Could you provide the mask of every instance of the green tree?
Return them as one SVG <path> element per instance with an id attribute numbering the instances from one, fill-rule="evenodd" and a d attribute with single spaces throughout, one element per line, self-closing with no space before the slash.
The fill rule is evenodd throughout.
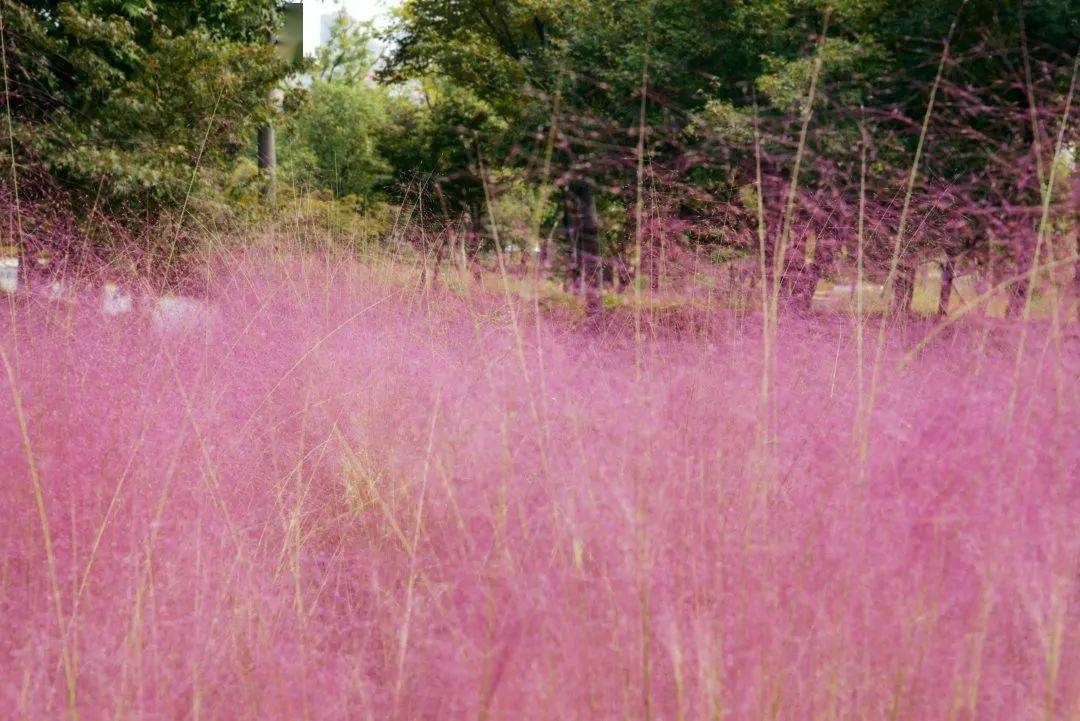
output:
<path id="1" fill-rule="evenodd" d="M 353 22 L 342 13 L 332 28 L 329 42 L 319 48 L 312 70 L 311 84 L 306 100 L 293 114 L 283 140 L 283 165 L 295 183 L 304 188 L 326 188 L 339 198 L 352 197 L 362 204 L 371 201 L 388 176 L 390 169 L 382 154 L 381 142 L 388 119 L 389 93 L 369 79 L 376 60 L 371 45 L 373 34 L 370 26 Z"/>
<path id="2" fill-rule="evenodd" d="M 545 139 L 555 135 L 552 178 L 563 190 L 567 236 L 583 257 L 600 255 L 598 207 L 620 195 L 625 206 L 633 192 L 641 89 L 648 91 L 644 120 L 649 168 L 674 186 L 687 188 L 678 212 L 727 213 L 754 175 L 753 106 L 765 124 L 764 160 L 779 207 L 791 181 L 791 156 L 812 75 L 819 81 L 795 211 L 808 223 L 828 204 L 847 215 L 845 238 L 853 234 L 859 147 L 864 129 L 872 139 L 871 181 L 891 195 L 905 183 L 945 39 L 954 20 L 959 19 L 920 170 L 917 188 L 920 240 L 904 237 L 902 273 L 909 278 L 918 257 L 970 246 L 971 233 L 955 232 L 964 210 L 940 208 L 943 189 L 964 187 L 963 198 L 992 197 L 996 187 L 1026 186 L 1006 202 L 1027 207 L 1037 204 L 1036 185 L 1014 177 L 1033 146 L 1049 152 L 1054 103 L 1065 95 L 1080 33 L 1080 6 L 1070 0 L 1030 0 L 1003 4 L 994 0 L 922 0 L 900 4 L 877 0 L 708 0 L 696 3 L 656 0 L 604 3 L 591 0 L 406 0 L 394 33 L 395 48 L 383 75 L 397 80 L 437 74 L 487 102 L 504 127 L 501 138 L 485 143 L 489 158 L 504 150 L 499 161 L 543 167 Z M 872 260 L 887 267 L 897 215 L 886 199 L 876 206 L 885 230 L 873 235 Z M 835 241 L 807 234 L 787 249 L 816 273 L 825 267 L 813 255 L 835 251 Z M 1035 69 L 1043 138 L 1029 129 L 1022 49 Z M 752 228 L 753 220 L 745 215 L 698 227 L 721 227 L 734 220 Z M 754 232 L 736 233 L 737 242 L 756 245 Z M 768 242 L 773 246 L 780 223 L 771 222 Z"/>
<path id="3" fill-rule="evenodd" d="M 75 203 L 135 214 L 188 204 L 213 175 L 250 147 L 255 127 L 268 116 L 267 94 L 289 71 L 276 57 L 267 39 L 279 17 L 277 0 L 197 0 L 187 3 L 154 2 L 150 0 L 0 0 L 6 50 L 4 60 L 8 80 L 6 105 L 11 114 L 17 166 L 15 175 L 26 193 L 60 187 Z"/>
<path id="4" fill-rule="evenodd" d="M 316 48 L 314 70 L 316 78 L 328 82 L 333 81 L 356 84 L 362 83 L 368 79 L 374 68 L 376 59 L 372 49 L 375 33 L 371 24 L 354 21 L 346 13 L 342 12 L 336 16 L 331 26 L 328 41 Z"/>
<path id="5" fill-rule="evenodd" d="M 447 221 L 464 214 L 470 231 L 479 233 L 486 222 L 483 210 L 484 189 L 479 176 L 480 153 L 493 151 L 496 139 L 508 128 L 493 111 L 490 105 L 471 90 L 440 76 L 430 75 L 405 85 L 392 95 L 390 122 L 382 140 L 383 151 L 394 169 L 393 184 L 425 188 L 435 196 L 435 205 Z"/>
<path id="6" fill-rule="evenodd" d="M 538 0 L 513 4 L 498 0 L 408 0 L 392 35 L 396 44 L 383 75 L 396 81 L 435 73 L 472 92 L 489 104 L 504 128 L 494 147 L 502 149 L 500 161 L 551 168 L 550 176 L 541 180 L 561 188 L 567 238 L 579 263 L 578 272 L 590 280 L 585 285 L 594 289 L 601 280 L 602 251 L 599 207 L 607 203 L 596 195 L 625 194 L 633 183 L 641 91 L 649 92 L 645 122 L 650 131 L 648 151 L 654 162 L 662 163 L 683 152 L 687 113 L 703 101 L 702 90 L 710 86 L 728 88 L 756 74 L 764 44 L 781 41 L 749 25 L 761 19 L 743 12 L 743 5 L 717 1 L 690 4 L 673 0 L 638 0 L 616 4 L 577 0 Z M 598 309 L 598 296 L 593 292 L 591 308 Z M 554 151 L 549 158 L 545 148 L 551 141 Z"/>

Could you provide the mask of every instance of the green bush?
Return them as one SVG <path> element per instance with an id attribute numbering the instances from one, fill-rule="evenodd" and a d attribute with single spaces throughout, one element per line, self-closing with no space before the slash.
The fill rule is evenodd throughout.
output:
<path id="1" fill-rule="evenodd" d="M 1 0 L 13 138 L 3 137 L 4 144 L 15 143 L 18 181 L 27 193 L 65 191 L 75 203 L 139 217 L 170 207 L 183 207 L 209 181 L 219 182 L 237 156 L 251 147 L 256 127 L 268 118 L 268 91 L 280 83 L 288 71 L 267 42 L 278 14 L 276 0 L 199 0 L 183 3 L 156 3 L 149 0 L 73 0 L 65 3 L 46 0 Z"/>

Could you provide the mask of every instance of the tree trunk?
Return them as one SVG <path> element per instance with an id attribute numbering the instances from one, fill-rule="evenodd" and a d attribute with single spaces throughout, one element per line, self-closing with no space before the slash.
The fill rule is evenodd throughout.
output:
<path id="1" fill-rule="evenodd" d="M 541 240 L 537 262 L 537 266 L 539 274 L 545 274 L 548 268 L 550 255 L 550 247 L 549 236 L 545 235 Z"/>
<path id="2" fill-rule="evenodd" d="M 792 268 L 788 275 L 790 288 L 791 306 L 794 310 L 804 313 L 810 312 L 813 298 L 818 280 L 816 264 L 812 261 L 808 263 L 803 260 L 797 268 Z"/>
<path id="3" fill-rule="evenodd" d="M 463 240 L 464 255 L 474 282 L 478 284 L 482 282 L 482 271 L 479 261 L 479 253 L 484 243 L 484 223 L 481 204 L 477 201 L 469 200 L 466 206 L 468 217 L 468 229 Z"/>
<path id="4" fill-rule="evenodd" d="M 650 291 L 655 294 L 660 290 L 661 282 L 661 259 L 666 249 L 664 240 L 666 229 L 662 223 L 650 224 L 642 239 L 641 258 L 641 271 L 648 279 L 648 286 Z"/>
<path id="5" fill-rule="evenodd" d="M 954 285 L 955 275 L 955 257 L 947 253 L 944 261 L 941 265 L 941 284 L 939 296 L 938 314 L 943 317 L 948 315 Z"/>
<path id="6" fill-rule="evenodd" d="M 911 311 L 914 292 L 917 267 L 914 262 L 902 262 L 897 271 L 897 275 L 894 281 L 891 312 L 894 317 L 909 314 Z"/>
<path id="7" fill-rule="evenodd" d="M 813 275 L 813 265 L 804 265 L 797 269 L 793 269 L 789 272 L 790 284 L 791 307 L 796 311 L 807 313 L 811 310 L 813 297 L 817 279 Z"/>
<path id="8" fill-rule="evenodd" d="M 569 250 L 567 274 L 565 290 L 576 293 L 580 290 L 581 280 L 581 271 L 579 259 L 579 242 L 576 224 L 576 200 L 569 187 L 565 187 L 562 194 L 563 210 L 563 230 Z"/>
<path id="9" fill-rule="evenodd" d="M 823 276 L 828 265 L 832 262 L 834 253 L 830 245 L 820 243 L 818 239 L 812 236 L 806 240 L 806 246 L 798 269 L 793 271 L 790 281 L 790 290 L 793 308 L 804 313 L 810 312 L 818 284 Z"/>
<path id="10" fill-rule="evenodd" d="M 1022 228 L 1017 228 L 1013 235 L 1013 242 L 1021 242 L 1016 261 L 1016 271 L 1023 276 L 1009 288 L 1008 302 L 1005 313 L 1007 318 L 1016 318 L 1020 316 L 1026 304 L 1034 280 L 1030 274 L 1036 261 L 1035 254 L 1039 239 L 1038 225 L 1026 222 Z M 1036 165 L 1041 161 L 1037 156 L 1043 147 L 1041 139 L 1036 133 L 1038 129 L 1029 123 L 1024 123 L 1022 132 L 1025 145 L 1030 149 Z M 1038 177 L 1038 186 L 1020 188 L 1018 201 L 1034 207 L 1040 203 L 1042 178 Z"/>
<path id="11" fill-rule="evenodd" d="M 1025 274 L 1007 288 L 1008 298 L 1005 314 L 1007 318 L 1016 318 L 1021 316 L 1032 282 L 1031 276 L 1026 274 L 1031 271 L 1035 259 L 1034 254 L 1037 240 L 1033 234 L 1024 234 L 1018 241 L 1022 243 L 1017 254 L 1015 271 L 1017 275 Z"/>
<path id="12" fill-rule="evenodd" d="M 432 272 L 432 285 L 438 286 L 441 265 L 444 256 L 444 252 L 448 242 L 445 236 L 440 236 L 436 243 L 436 247 L 434 255 L 434 266 Z"/>
<path id="13" fill-rule="evenodd" d="M 486 234 L 486 225 L 484 215 L 484 209 L 479 201 L 469 201 L 467 205 L 469 220 L 469 235 L 470 245 L 469 252 L 470 256 L 474 256 L 479 253 L 483 245 Z"/>
<path id="14" fill-rule="evenodd" d="M 1030 285 L 1030 277 L 1024 276 L 1011 285 L 1008 289 L 1008 302 L 1006 308 L 1005 314 L 1007 318 L 1018 318 L 1022 313 Z M 1020 272 L 1025 272 L 1030 269 L 1030 260 L 1017 267 Z"/>
<path id="15" fill-rule="evenodd" d="M 576 248 L 578 261 L 577 270 L 586 299 L 586 315 L 591 318 L 598 316 L 602 309 L 601 291 L 603 266 L 599 241 L 599 219 L 593 189 L 585 181 L 575 181 L 570 184 L 564 197 L 564 210 L 567 214 L 567 224 L 572 242 Z"/>

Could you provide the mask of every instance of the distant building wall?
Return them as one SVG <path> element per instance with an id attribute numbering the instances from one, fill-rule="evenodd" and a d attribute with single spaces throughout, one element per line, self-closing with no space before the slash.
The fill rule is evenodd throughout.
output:
<path id="1" fill-rule="evenodd" d="M 343 17 L 347 19 L 351 19 L 349 15 L 343 10 L 331 13 L 323 14 L 320 19 L 320 33 L 319 40 L 320 44 L 325 44 L 329 42 L 331 35 L 333 26 Z"/>

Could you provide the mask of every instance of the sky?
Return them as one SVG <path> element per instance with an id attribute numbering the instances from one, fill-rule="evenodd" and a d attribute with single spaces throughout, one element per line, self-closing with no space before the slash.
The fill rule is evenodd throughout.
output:
<path id="1" fill-rule="evenodd" d="M 374 20 L 377 24 L 387 16 L 390 8 L 396 4 L 395 0 L 304 0 L 304 43 L 305 53 L 311 53 L 319 42 L 321 19 L 323 15 L 331 14 L 343 9 L 354 19 L 363 21 Z"/>

